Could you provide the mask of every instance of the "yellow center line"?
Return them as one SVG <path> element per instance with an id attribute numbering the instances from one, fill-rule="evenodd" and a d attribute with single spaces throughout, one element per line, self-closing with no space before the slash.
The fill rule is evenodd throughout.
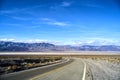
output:
<path id="1" fill-rule="evenodd" d="M 59 71 L 67 66 L 70 66 L 71 65 L 75 62 L 71 62 L 73 63 L 71 64 L 71 63 L 58 68 L 52 70 L 42 74 L 37 76 L 30 79 L 28 80 L 35 80 L 42 77 L 46 76 L 54 72 Z"/>

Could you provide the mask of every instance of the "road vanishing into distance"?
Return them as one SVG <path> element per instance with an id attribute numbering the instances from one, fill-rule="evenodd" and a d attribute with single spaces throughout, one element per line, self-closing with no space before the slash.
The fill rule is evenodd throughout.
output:
<path id="1" fill-rule="evenodd" d="M 35 68 L 31 69 L 18 72 L 16 72 L 8 74 L 2 75 L 0 76 L 0 80 L 84 80 L 85 76 L 84 70 L 85 64 L 80 60 L 82 59 L 70 59 L 65 61 L 64 61 L 60 63 L 55 64 L 42 67 Z"/>
<path id="2" fill-rule="evenodd" d="M 85 80 L 83 79 L 84 77 L 83 73 L 84 75 L 84 63 L 79 59 L 75 59 L 74 62 L 73 62 L 70 64 L 57 69 L 49 72 L 45 74 L 35 77 L 29 80 Z"/>
<path id="3" fill-rule="evenodd" d="M 88 59 L 75 58 L 71 58 L 69 59 L 65 59 L 61 62 L 54 64 L 41 67 L 34 68 L 30 69 L 17 72 L 6 74 L 0 76 L 0 80 L 120 80 L 120 63 L 118 62 L 111 63 L 105 60 L 99 60 L 101 59 L 96 60 Z M 119 57 L 115 57 L 113 61 L 120 60 L 119 55 L 117 56 Z M 113 60 L 113 58 L 109 59 L 112 60 Z"/>

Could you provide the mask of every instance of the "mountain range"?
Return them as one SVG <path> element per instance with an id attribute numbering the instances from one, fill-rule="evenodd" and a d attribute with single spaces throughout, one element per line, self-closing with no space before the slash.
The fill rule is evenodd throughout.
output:
<path id="1" fill-rule="evenodd" d="M 30 43 L 18 42 L 4 41 L 0 41 L 0 52 L 15 52 L 19 51 L 20 52 L 25 52 L 23 51 L 28 52 L 41 52 L 56 51 L 120 51 L 120 46 L 114 45 L 98 45 L 100 46 L 92 45 L 81 45 L 77 46 L 65 45 L 56 45 L 49 43 Z"/>

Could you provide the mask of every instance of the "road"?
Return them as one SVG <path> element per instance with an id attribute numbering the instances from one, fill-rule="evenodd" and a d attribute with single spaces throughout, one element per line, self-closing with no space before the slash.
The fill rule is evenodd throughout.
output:
<path id="1" fill-rule="evenodd" d="M 46 66 L 42 67 L 35 68 L 21 71 L 20 72 L 16 72 L 3 75 L 0 75 L 0 80 L 27 80 L 37 75 L 43 74 L 50 71 L 58 68 L 64 66 L 73 62 L 73 59 L 69 60 L 70 61 L 66 60 L 65 60 L 60 63 L 58 63 Z"/>
<path id="2" fill-rule="evenodd" d="M 84 63 L 80 60 L 82 59 L 75 59 L 74 62 L 73 62 L 70 64 L 63 67 L 57 69 L 44 74 L 36 76 L 36 77 L 29 79 L 32 80 L 84 80 L 85 78 L 84 79 L 85 74 L 84 76 L 85 73 L 84 72 L 85 68 L 84 70 Z"/>

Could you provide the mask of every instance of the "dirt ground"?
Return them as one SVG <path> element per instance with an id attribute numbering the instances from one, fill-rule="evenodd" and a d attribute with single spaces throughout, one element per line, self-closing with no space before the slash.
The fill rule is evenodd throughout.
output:
<path id="1" fill-rule="evenodd" d="M 120 62 L 110 62 L 102 60 L 98 60 L 86 59 L 86 61 L 85 59 L 86 63 L 89 63 L 87 64 L 91 67 L 90 68 L 92 75 L 92 79 L 95 80 L 120 80 Z"/>

